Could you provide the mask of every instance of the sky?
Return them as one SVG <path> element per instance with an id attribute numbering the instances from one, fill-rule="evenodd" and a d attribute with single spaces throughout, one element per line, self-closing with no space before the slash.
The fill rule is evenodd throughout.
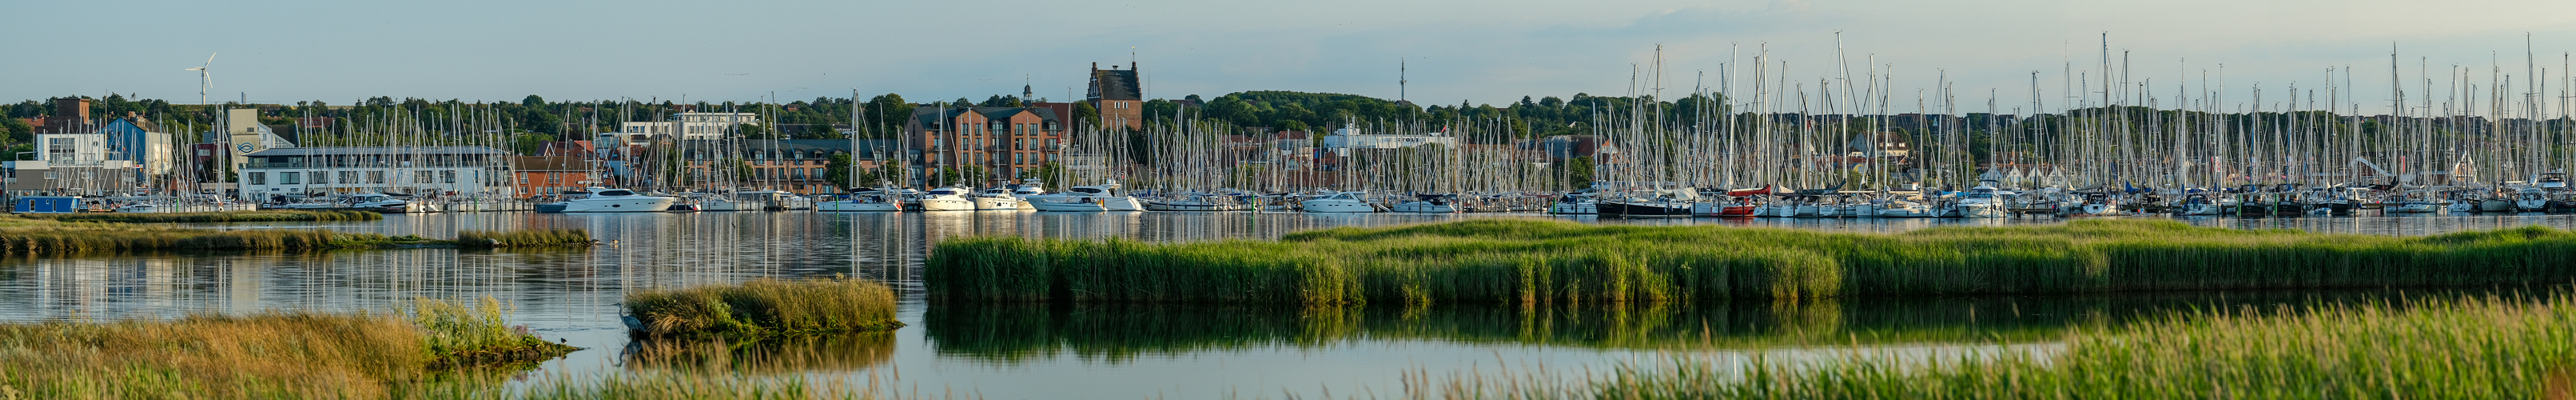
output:
<path id="1" fill-rule="evenodd" d="M 1889 112 L 1939 111 L 1937 88 L 1947 82 L 1962 112 L 1983 112 L 1990 96 L 2003 113 L 2032 106 L 2035 72 L 2041 109 L 2064 108 L 2075 70 L 2099 98 L 2106 36 L 2112 64 L 2125 66 L 2124 96 L 2153 94 L 2168 109 L 2182 90 L 2225 107 L 2277 106 L 2292 85 L 2324 102 L 2328 80 L 2347 94 L 2334 103 L 2373 115 L 2389 111 L 2392 45 L 2411 108 L 2446 100 L 2459 65 L 2481 86 L 2505 73 L 2524 83 L 2540 65 L 2549 67 L 2548 82 L 2566 82 L 2567 52 L 2576 51 L 2576 1 L 2213 0 L 2113 1 L 1415 1 L 882 1 L 143 1 L 104 0 L 75 2 L 19 1 L 0 3 L 0 35 L 16 38 L 0 58 L 0 100 L 120 93 L 194 104 L 201 81 L 193 70 L 213 54 L 211 99 L 277 103 L 316 100 L 338 105 L 373 96 L 514 101 L 532 93 L 549 99 L 786 100 L 898 93 L 916 102 L 1019 93 L 1024 84 L 1048 100 L 1079 98 L 1091 63 L 1141 66 L 1149 98 L 1268 90 L 1347 93 L 1435 104 L 1516 102 L 1523 96 L 1618 95 L 1660 87 L 1667 98 L 1702 89 L 1752 96 L 1753 57 L 1767 49 L 1764 80 L 1806 90 L 1882 75 Z M 1663 69 L 1659 86 L 1649 73 L 1660 45 Z"/>

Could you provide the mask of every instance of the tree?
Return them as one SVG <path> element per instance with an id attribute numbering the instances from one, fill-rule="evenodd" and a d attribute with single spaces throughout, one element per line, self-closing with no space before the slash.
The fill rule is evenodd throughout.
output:
<path id="1" fill-rule="evenodd" d="M 1064 188 L 1067 183 L 1064 178 L 1064 166 L 1056 162 L 1051 161 L 1040 164 L 1035 173 L 1045 187 L 1052 188 Z"/>
<path id="2" fill-rule="evenodd" d="M 853 157 L 848 153 L 835 153 L 828 157 L 825 173 L 826 181 L 847 191 L 851 191 L 867 182 L 862 179 L 854 179 L 852 175 Z"/>
<path id="3" fill-rule="evenodd" d="M 554 141 L 556 137 L 552 135 L 537 133 L 528 133 L 524 134 L 511 135 L 512 149 L 520 154 L 532 156 L 537 155 L 542 151 L 546 143 Z"/>
<path id="4" fill-rule="evenodd" d="M 762 125 L 752 124 L 739 124 L 737 130 L 743 137 L 753 139 L 771 139 L 768 129 Z"/>
<path id="5" fill-rule="evenodd" d="M 1570 189 L 1580 189 L 1592 187 L 1594 165 L 1593 161 L 1588 157 L 1569 157 L 1564 165 L 1566 180 Z"/>
<path id="6" fill-rule="evenodd" d="M 537 95 L 532 94 L 523 98 L 520 104 L 523 106 L 532 107 L 538 107 L 542 106 L 546 103 L 543 98 Z"/>
<path id="7" fill-rule="evenodd" d="M 32 142 L 33 127 L 20 118 L 0 118 L 0 133 L 5 133 L 5 141 L 0 141 L 0 143 L 28 143 Z"/>
<path id="8" fill-rule="evenodd" d="M 825 139 L 832 140 L 847 139 L 846 135 L 842 133 L 831 124 L 812 124 L 806 126 L 806 131 L 803 137 L 813 139 Z"/>
<path id="9" fill-rule="evenodd" d="M 1073 121 L 1078 124 L 1085 124 L 1096 123 L 1099 119 L 1099 110 L 1089 102 L 1086 101 L 1082 102 L 1075 102 L 1073 109 Z"/>

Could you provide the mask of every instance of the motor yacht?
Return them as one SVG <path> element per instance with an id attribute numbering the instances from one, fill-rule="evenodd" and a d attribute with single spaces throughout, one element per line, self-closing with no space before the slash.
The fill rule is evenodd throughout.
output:
<path id="1" fill-rule="evenodd" d="M 661 212 L 670 208 L 679 198 L 673 197 L 643 195 L 627 189 L 615 189 L 592 187 L 586 196 L 540 205 L 539 212 L 578 213 L 644 212 Z"/>

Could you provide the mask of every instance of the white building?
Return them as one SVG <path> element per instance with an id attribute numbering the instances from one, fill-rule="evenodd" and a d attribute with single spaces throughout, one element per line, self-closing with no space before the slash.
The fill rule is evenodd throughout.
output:
<path id="1" fill-rule="evenodd" d="M 673 120 L 666 122 L 626 122 L 622 124 L 619 133 L 628 135 L 667 136 L 674 136 L 684 140 L 714 140 L 731 138 L 738 131 L 740 125 L 760 123 L 758 115 L 753 113 L 684 112 L 674 114 Z"/>
<path id="2" fill-rule="evenodd" d="M 1323 138 L 1323 147 L 1334 151 L 1339 155 L 1348 156 L 1348 149 L 1393 149 L 1435 144 L 1453 149 L 1456 144 L 1455 137 L 1444 134 L 1371 134 L 1363 133 L 1352 127 L 1344 127 Z"/>
<path id="3" fill-rule="evenodd" d="M 325 193 L 406 193 L 424 195 L 470 196 L 474 195 L 515 196 L 516 191 L 510 179 L 509 153 L 484 146 L 373 146 L 369 147 L 329 147 L 275 148 L 251 153 L 240 172 L 244 198 L 255 201 L 267 201 L 270 196 Z"/>

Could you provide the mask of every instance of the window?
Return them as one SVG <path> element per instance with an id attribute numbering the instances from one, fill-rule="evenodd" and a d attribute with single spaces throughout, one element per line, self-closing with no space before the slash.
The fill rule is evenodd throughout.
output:
<path id="1" fill-rule="evenodd" d="M 457 182 L 457 175 L 456 171 L 450 170 L 445 171 L 440 171 L 441 183 L 445 183 L 452 184 Z"/>
<path id="2" fill-rule="evenodd" d="M 359 182 L 358 176 L 358 171 L 339 171 L 338 182 L 345 184 L 355 184 Z"/>
<path id="3" fill-rule="evenodd" d="M 415 176 L 414 183 L 426 184 L 434 182 L 432 171 L 423 170 L 421 171 L 416 171 Z"/>
<path id="4" fill-rule="evenodd" d="M 295 172 L 282 172 L 279 174 L 280 184 L 291 185 L 300 184 L 299 180 L 302 174 Z"/>
<path id="5" fill-rule="evenodd" d="M 367 173 L 368 183 L 373 184 L 382 184 L 387 182 L 385 171 L 368 171 Z"/>
<path id="6" fill-rule="evenodd" d="M 530 184 L 529 174 L 525 173 L 520 174 L 518 179 L 517 184 L 522 185 L 526 185 Z"/>
<path id="7" fill-rule="evenodd" d="M 245 177 L 251 185 L 266 185 L 266 174 L 263 172 L 248 172 Z"/>
<path id="8" fill-rule="evenodd" d="M 329 182 L 328 177 L 325 172 L 318 171 L 308 172 L 309 178 L 312 184 L 328 184 Z"/>
<path id="9" fill-rule="evenodd" d="M 562 174 L 558 173 L 550 173 L 546 175 L 548 176 L 547 183 L 550 185 L 558 185 L 562 183 L 563 178 Z"/>

